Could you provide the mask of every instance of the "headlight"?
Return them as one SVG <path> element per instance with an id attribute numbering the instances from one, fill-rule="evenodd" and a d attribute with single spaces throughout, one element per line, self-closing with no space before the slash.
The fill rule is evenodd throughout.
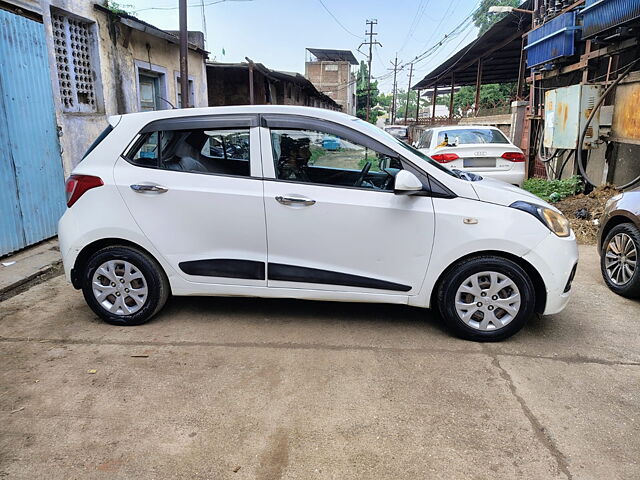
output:
<path id="1" fill-rule="evenodd" d="M 510 205 L 512 207 L 526 212 L 531 214 L 540 220 L 547 228 L 560 237 L 568 237 L 571 232 L 569 221 L 565 216 L 560 213 L 548 208 L 523 201 L 518 201 Z"/>

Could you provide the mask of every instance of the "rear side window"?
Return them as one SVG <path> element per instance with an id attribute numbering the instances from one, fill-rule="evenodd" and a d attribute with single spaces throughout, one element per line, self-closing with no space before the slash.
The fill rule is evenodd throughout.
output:
<path id="1" fill-rule="evenodd" d="M 237 128 L 233 129 L 200 129 L 155 131 L 142 134 L 126 157 L 129 162 L 137 166 L 195 173 L 243 176 L 250 176 L 250 133 L 249 128 Z"/>
<path id="2" fill-rule="evenodd" d="M 102 141 L 110 134 L 113 129 L 112 125 L 108 125 L 94 141 L 89 147 L 88 149 L 83 156 L 81 160 L 84 160 Z"/>

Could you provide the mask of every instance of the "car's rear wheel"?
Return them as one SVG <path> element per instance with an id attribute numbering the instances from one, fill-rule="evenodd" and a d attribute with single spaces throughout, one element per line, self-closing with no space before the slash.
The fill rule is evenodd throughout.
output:
<path id="1" fill-rule="evenodd" d="M 449 270 L 440 281 L 438 291 L 438 306 L 445 323 L 459 336 L 466 339 L 484 341 L 495 341 L 510 337 L 521 329 L 534 312 L 535 304 L 535 289 L 527 273 L 516 263 L 507 259 L 495 256 L 481 256 L 462 261 Z"/>
<path id="2" fill-rule="evenodd" d="M 640 298 L 640 268 L 637 263 L 640 255 L 640 231 L 633 223 L 624 223 L 614 226 L 604 240 L 601 255 L 601 271 L 606 284 L 614 293 L 630 298 Z"/>
<path id="3" fill-rule="evenodd" d="M 126 326 L 142 324 L 151 319 L 164 305 L 169 295 L 170 289 L 166 276 L 156 261 L 137 249 L 125 246 L 114 246 L 101 249 L 89 258 L 84 267 L 82 279 L 82 289 L 86 302 L 95 313 L 108 323 Z"/>

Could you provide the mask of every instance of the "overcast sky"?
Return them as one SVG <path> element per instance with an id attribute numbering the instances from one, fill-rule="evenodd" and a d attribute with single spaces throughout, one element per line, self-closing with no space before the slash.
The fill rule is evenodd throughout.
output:
<path id="1" fill-rule="evenodd" d="M 352 50 L 358 60 L 366 60 L 365 56 L 357 52 L 358 47 L 365 39 L 366 19 L 377 19 L 378 23 L 373 31 L 379 32 L 376 38 L 383 46 L 374 48 L 372 73 L 374 77 L 380 77 L 381 90 L 388 92 L 392 89 L 392 79 L 388 71 L 397 51 L 399 61 L 408 63 L 418 55 L 435 45 L 465 19 L 477 7 L 478 0 L 229 0 L 189 0 L 189 29 L 203 31 L 202 1 L 205 5 L 207 48 L 211 53 L 211 58 L 223 62 L 241 62 L 246 56 L 272 69 L 294 71 L 304 74 L 305 48 L 310 47 Z M 171 30 L 178 30 L 178 0 L 119 0 L 120 4 L 131 4 L 126 8 L 140 18 L 161 28 Z M 477 37 L 477 29 L 471 25 L 455 36 L 448 37 L 444 45 L 435 49 L 426 59 L 415 66 L 412 85 L 450 55 Z M 399 88 L 407 89 L 409 67 L 398 75 Z M 367 47 L 363 46 L 361 50 L 367 53 Z"/>

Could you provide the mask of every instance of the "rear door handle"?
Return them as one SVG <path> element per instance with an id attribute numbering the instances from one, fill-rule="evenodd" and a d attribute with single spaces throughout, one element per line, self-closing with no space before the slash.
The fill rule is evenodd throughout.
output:
<path id="1" fill-rule="evenodd" d="M 284 205 L 310 206 L 315 204 L 316 201 L 305 197 L 283 196 L 275 196 L 275 200 Z"/>
<path id="2" fill-rule="evenodd" d="M 151 184 L 134 184 L 129 186 L 134 192 L 141 193 L 166 193 L 168 190 L 168 188 L 159 185 Z"/>

